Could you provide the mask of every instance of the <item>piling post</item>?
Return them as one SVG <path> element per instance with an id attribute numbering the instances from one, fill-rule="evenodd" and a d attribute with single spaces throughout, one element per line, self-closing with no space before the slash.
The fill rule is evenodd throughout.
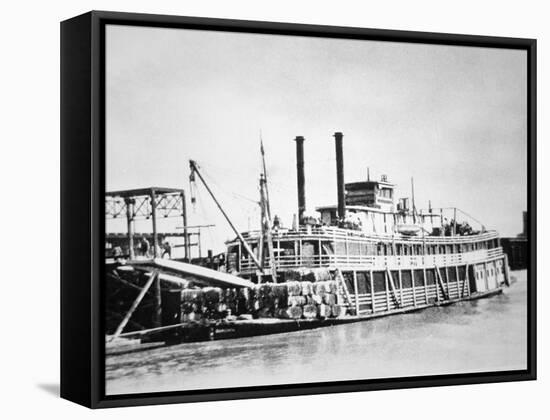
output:
<path id="1" fill-rule="evenodd" d="M 156 274 L 155 285 L 155 298 L 154 307 L 153 320 L 152 325 L 153 323 L 153 328 L 157 328 L 162 326 L 162 304 L 161 287 L 161 283 L 160 276 Z"/>
<path id="2" fill-rule="evenodd" d="M 135 259 L 134 246 L 133 223 L 133 209 L 134 199 L 127 198 L 125 199 L 126 209 L 127 228 L 127 232 L 129 251 L 129 259 L 131 260 Z"/>
<path id="3" fill-rule="evenodd" d="M 152 229 L 153 231 L 153 254 L 154 258 L 158 258 L 158 247 L 157 226 L 156 203 L 156 194 L 154 189 L 152 189 L 150 194 L 151 204 Z"/>
<path id="4" fill-rule="evenodd" d="M 183 227 L 184 243 L 184 257 L 187 262 L 190 261 L 189 244 L 189 240 L 187 215 L 186 202 L 185 194 L 182 190 L 181 194 L 182 208 Z"/>

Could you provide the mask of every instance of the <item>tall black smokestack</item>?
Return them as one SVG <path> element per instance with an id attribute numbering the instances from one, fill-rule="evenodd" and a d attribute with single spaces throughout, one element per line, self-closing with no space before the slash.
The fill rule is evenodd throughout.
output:
<path id="1" fill-rule="evenodd" d="M 338 220 L 343 221 L 345 217 L 345 194 L 344 173 L 343 150 L 343 134 L 340 132 L 336 132 L 334 135 L 335 139 L 336 155 L 337 181 L 338 201 Z"/>
<path id="2" fill-rule="evenodd" d="M 296 142 L 296 149 L 297 171 L 297 180 L 298 202 L 298 224 L 300 225 L 302 222 L 305 210 L 306 205 L 305 196 L 305 184 L 304 161 L 304 149 L 303 144 L 305 139 L 301 136 L 297 136 L 295 140 Z"/>

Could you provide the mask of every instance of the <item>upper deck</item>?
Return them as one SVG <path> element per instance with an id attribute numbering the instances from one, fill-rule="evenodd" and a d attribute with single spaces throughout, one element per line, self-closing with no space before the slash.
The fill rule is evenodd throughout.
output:
<path id="1" fill-rule="evenodd" d="M 502 257 L 503 253 L 497 231 L 489 231 L 474 235 L 436 236 L 408 236 L 397 234 L 383 234 L 375 235 L 353 230 L 323 226 L 317 227 L 308 226 L 293 230 L 272 230 L 276 269 L 285 270 L 306 267 L 333 267 L 353 269 L 373 269 L 400 268 L 404 269 L 476 263 Z M 234 268 L 244 275 L 256 273 L 256 267 L 252 259 L 241 250 L 241 244 L 236 240 L 228 243 L 228 263 L 235 262 Z M 260 231 L 243 232 L 244 239 L 256 253 L 260 242 Z M 263 262 L 269 268 L 269 260 Z"/>
<path id="2" fill-rule="evenodd" d="M 424 243 L 441 245 L 452 244 L 465 244 L 494 239 L 499 237 L 498 232 L 491 230 L 473 235 L 461 235 L 445 236 L 423 235 L 413 236 L 387 233 L 371 234 L 362 231 L 340 228 L 333 226 L 301 226 L 297 229 L 272 229 L 272 235 L 274 240 L 309 240 L 326 239 L 355 241 L 384 242 L 391 241 L 403 243 L 418 244 Z M 261 230 L 253 230 L 241 233 L 244 239 L 250 242 L 256 241 L 260 238 Z M 236 239 L 227 243 L 227 245 L 238 243 Z"/>

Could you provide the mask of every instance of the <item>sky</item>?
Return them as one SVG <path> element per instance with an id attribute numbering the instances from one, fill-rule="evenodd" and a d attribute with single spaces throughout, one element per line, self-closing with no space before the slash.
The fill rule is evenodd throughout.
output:
<path id="1" fill-rule="evenodd" d="M 526 51 L 371 41 L 300 37 L 108 25 L 106 41 L 106 190 L 114 190 L 152 186 L 183 188 L 189 193 L 189 160 L 193 158 L 235 225 L 241 230 L 259 228 L 260 136 L 265 148 L 272 213 L 278 214 L 288 226 L 297 210 L 295 136 L 305 136 L 306 207 L 311 212 L 318 206 L 336 204 L 336 171 L 333 133 L 344 132 L 345 182 L 366 180 L 367 166 L 373 179 L 385 174 L 397 185 L 397 197 L 410 196 L 411 177 L 414 177 L 416 206 L 425 209 L 430 199 L 433 207 L 458 207 L 505 236 L 514 236 L 522 231 L 522 213 L 527 207 L 527 60 Z M 202 235 L 203 249 L 224 250 L 224 241 L 235 236 L 202 185 L 197 185 L 197 205 L 188 204 L 189 225 L 216 224 Z M 180 219 L 161 220 L 159 230 L 171 230 L 182 223 Z M 125 222 L 107 222 L 108 231 L 125 231 Z M 136 231 L 150 231 L 149 223 L 137 222 Z"/>

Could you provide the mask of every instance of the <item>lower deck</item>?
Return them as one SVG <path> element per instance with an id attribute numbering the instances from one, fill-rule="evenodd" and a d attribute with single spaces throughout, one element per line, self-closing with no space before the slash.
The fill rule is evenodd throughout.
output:
<path id="1" fill-rule="evenodd" d="M 341 296 L 347 306 L 357 315 L 370 314 L 392 311 L 398 309 L 438 304 L 448 301 L 460 300 L 479 293 L 484 293 L 499 289 L 502 285 L 509 284 L 509 276 L 506 257 L 500 257 L 479 263 L 429 267 L 410 269 L 390 269 L 389 267 L 384 270 L 336 270 L 336 277 L 339 282 Z"/>

